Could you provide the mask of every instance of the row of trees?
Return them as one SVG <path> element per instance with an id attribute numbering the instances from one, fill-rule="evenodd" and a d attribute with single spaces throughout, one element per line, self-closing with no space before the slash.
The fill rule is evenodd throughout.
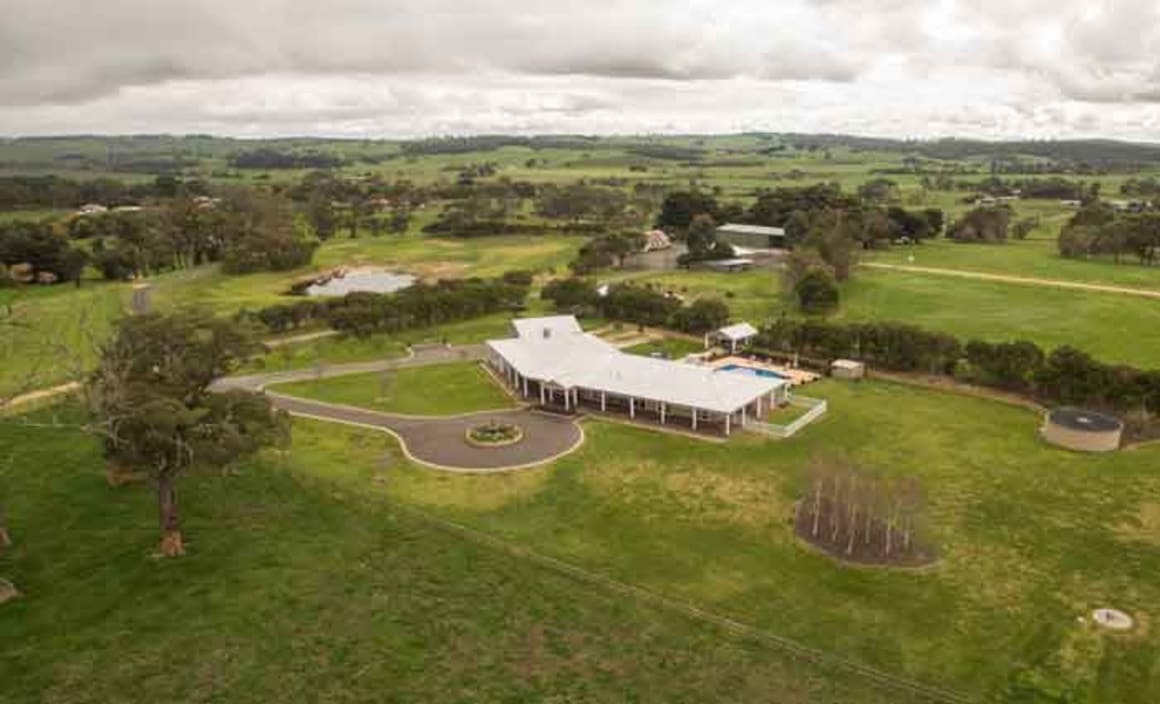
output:
<path id="1" fill-rule="evenodd" d="M 16 175 L 0 177 L 0 210 L 25 209 L 70 209 L 94 202 L 108 206 L 123 205 L 135 205 L 155 197 L 174 197 L 180 194 L 191 196 L 202 195 L 208 193 L 208 187 L 203 181 L 196 179 L 179 179 L 173 176 L 158 176 L 153 182 L 127 183 L 116 179 L 106 178 L 75 180 L 57 176 L 26 176 Z"/>
<path id="2" fill-rule="evenodd" d="M 656 226 L 681 234 L 687 232 L 698 215 L 710 215 L 715 222 L 737 221 L 786 229 L 790 242 L 796 244 L 807 239 L 812 232 L 839 217 L 850 223 L 849 234 L 864 248 L 874 248 L 902 238 L 916 241 L 940 236 L 944 228 L 945 214 L 938 208 L 912 212 L 897 206 L 883 206 L 891 199 L 877 188 L 864 189 L 857 195 L 845 193 L 837 183 L 825 183 L 799 188 L 784 187 L 759 191 L 756 200 L 748 210 L 737 204 L 720 203 L 712 193 L 696 190 L 671 192 L 661 204 Z"/>
<path id="3" fill-rule="evenodd" d="M 542 298 L 553 302 L 558 310 L 578 315 L 597 315 L 610 319 L 650 326 L 664 326 L 690 333 L 699 334 L 720 328 L 728 322 L 730 314 L 727 304 L 717 299 L 697 299 L 688 305 L 677 296 L 654 287 L 623 284 L 612 286 L 603 294 L 590 282 L 581 278 L 555 279 L 545 285 L 541 293 Z"/>
<path id="4" fill-rule="evenodd" d="M 10 283 L 35 283 L 79 282 L 90 255 L 83 249 L 73 244 L 61 229 L 50 222 L 14 221 L 0 224 L 0 286 Z"/>
<path id="5" fill-rule="evenodd" d="M 293 269 L 310 263 L 317 243 L 298 228 L 294 213 L 287 200 L 257 191 L 239 190 L 215 200 L 178 197 L 149 208 L 132 211 L 116 211 L 73 218 L 67 221 L 17 222 L 0 225 L 0 261 L 11 271 L 12 266 L 31 272 L 34 281 L 77 281 L 89 262 L 110 280 L 122 280 L 219 261 L 228 273 Z"/>
<path id="6" fill-rule="evenodd" d="M 357 336 L 364 336 L 383 332 L 390 333 L 479 317 L 493 313 L 522 310 L 530 282 L 527 272 L 511 272 L 500 279 L 485 279 L 441 280 L 433 284 L 418 284 L 394 293 L 384 294 L 357 292 L 338 298 L 322 300 L 308 300 L 270 306 L 253 313 L 243 313 L 242 317 L 256 320 L 273 332 L 281 332 L 312 323 L 322 323 L 338 331 Z"/>
<path id="7" fill-rule="evenodd" d="M 575 274 L 582 275 L 615 265 L 622 268 L 627 257 L 642 250 L 645 240 L 644 235 L 634 231 L 609 233 L 595 238 L 582 245 L 569 267 Z"/>
<path id="8" fill-rule="evenodd" d="M 962 380 L 1035 396 L 1051 402 L 1088 405 L 1126 411 L 1139 411 L 1152 416 L 1160 414 L 1160 370 L 1142 371 L 1129 366 L 1105 364 L 1072 347 L 1062 346 L 1047 353 L 1032 342 L 1024 341 L 997 344 L 973 340 L 964 344 L 953 336 L 899 323 L 846 323 L 782 318 L 763 328 L 755 345 L 773 352 L 794 353 L 825 360 L 841 358 L 859 359 L 887 370 L 949 375 Z"/>
<path id="9" fill-rule="evenodd" d="M 1058 239 L 1058 246 L 1061 256 L 1068 258 L 1084 258 L 1103 255 L 1112 257 L 1116 263 L 1120 263 L 1125 255 L 1134 257 L 1142 265 L 1154 265 L 1160 255 L 1160 212 L 1150 211 L 1131 213 L 1118 213 L 1106 204 L 1095 202 L 1077 212 L 1061 229 Z"/>

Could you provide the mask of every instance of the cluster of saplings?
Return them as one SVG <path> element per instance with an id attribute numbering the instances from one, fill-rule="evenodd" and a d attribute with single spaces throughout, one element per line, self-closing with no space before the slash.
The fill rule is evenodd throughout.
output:
<path id="1" fill-rule="evenodd" d="M 393 333 L 455 321 L 470 319 L 501 312 L 517 312 L 523 308 L 532 278 L 530 272 L 514 271 L 493 279 L 474 278 L 438 281 L 432 284 L 420 283 L 397 292 L 386 294 L 354 292 L 339 298 L 320 300 L 304 300 L 293 303 L 273 305 L 254 312 L 242 312 L 241 317 L 256 320 L 272 332 L 281 332 L 309 325 L 324 325 L 343 333 L 362 337 L 377 333 Z"/>
<path id="2" fill-rule="evenodd" d="M 581 278 L 556 279 L 545 285 L 541 293 L 542 298 L 553 302 L 558 310 L 581 316 L 598 316 L 648 326 L 664 326 L 690 333 L 699 334 L 719 328 L 728 322 L 730 313 L 726 303 L 715 299 L 698 299 L 687 305 L 680 297 L 650 285 L 617 284 L 602 294 L 591 282 Z"/>
<path id="3" fill-rule="evenodd" d="M 1134 257 L 1141 265 L 1155 265 L 1160 255 L 1160 212 L 1153 210 L 1138 212 L 1119 212 L 1097 200 L 1077 212 L 1062 228 L 1058 238 L 1058 246 L 1061 256 L 1068 258 L 1085 258 L 1099 256 L 1110 256 L 1117 264 L 1125 257 Z"/>
<path id="4" fill-rule="evenodd" d="M 794 353 L 823 362 L 841 358 L 861 360 L 886 370 L 953 376 L 960 380 L 1027 395 L 1052 403 L 1078 404 L 1137 414 L 1145 418 L 1160 416 L 1160 370 L 1143 371 L 1129 366 L 1105 364 L 1072 347 L 1062 346 L 1048 353 L 1032 342 L 1022 341 L 997 344 L 974 340 L 964 343 L 953 336 L 899 323 L 840 323 L 782 318 L 763 328 L 754 343 L 757 348 L 776 354 Z"/>
<path id="5" fill-rule="evenodd" d="M 866 564 L 883 564 L 895 566 L 915 566 L 934 561 L 934 551 L 919 539 L 924 499 L 921 483 L 913 477 L 893 478 L 842 465 L 816 461 L 810 466 L 810 490 L 800 503 L 795 518 L 795 532 L 801 538 L 843 561 Z"/>

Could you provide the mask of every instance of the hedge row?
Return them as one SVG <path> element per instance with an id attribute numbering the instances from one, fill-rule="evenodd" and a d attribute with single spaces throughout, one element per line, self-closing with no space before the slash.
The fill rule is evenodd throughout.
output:
<path id="1" fill-rule="evenodd" d="M 321 322 L 338 331 L 357 336 L 427 327 L 441 323 L 474 318 L 503 311 L 516 311 L 522 309 L 529 287 L 518 277 L 506 276 L 505 278 L 487 279 L 441 280 L 433 284 L 418 284 L 398 292 L 387 294 L 356 292 L 339 298 L 301 301 L 270 306 L 248 315 L 273 332 L 282 332 L 311 323 Z"/>
<path id="2" fill-rule="evenodd" d="M 1033 342 L 1021 341 L 997 344 L 974 340 L 963 343 L 953 336 L 899 323 L 839 323 L 782 318 L 765 327 L 755 341 L 756 347 L 775 351 L 790 352 L 831 360 L 841 358 L 860 360 L 887 370 L 949 375 L 960 380 L 1031 395 L 1047 402 L 1085 405 L 1160 415 L 1160 370 L 1143 371 L 1130 366 L 1105 364 L 1074 348 L 1065 345 L 1047 353 Z"/>

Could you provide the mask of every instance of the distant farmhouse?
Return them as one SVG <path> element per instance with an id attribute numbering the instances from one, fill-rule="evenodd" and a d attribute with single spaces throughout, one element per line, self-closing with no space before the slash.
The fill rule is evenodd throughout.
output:
<path id="1" fill-rule="evenodd" d="M 760 250 L 775 250 L 788 249 L 789 245 L 786 231 L 782 228 L 742 224 L 725 224 L 716 229 L 717 240 L 737 248 Z"/>
<path id="2" fill-rule="evenodd" d="M 664 231 L 657 229 L 646 233 L 643 248 L 643 252 L 649 252 L 667 249 L 673 246 L 672 240 Z"/>
<path id="3" fill-rule="evenodd" d="M 538 401 L 541 407 L 571 414 L 585 408 L 695 431 L 730 435 L 732 430 L 766 418 L 771 409 L 789 402 L 789 383 L 785 378 L 735 373 L 698 365 L 627 354 L 603 339 L 584 332 L 572 315 L 514 320 L 515 338 L 487 341 L 489 365 L 521 397 Z"/>

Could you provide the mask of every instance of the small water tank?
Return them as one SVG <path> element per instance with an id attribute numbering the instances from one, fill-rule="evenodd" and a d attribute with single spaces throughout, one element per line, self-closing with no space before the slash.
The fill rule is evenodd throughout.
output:
<path id="1" fill-rule="evenodd" d="M 1044 439 L 1051 444 L 1071 450 L 1086 452 L 1112 452 L 1119 449 L 1122 441 L 1123 423 L 1118 418 L 1098 412 L 1072 407 L 1062 407 L 1048 411 L 1041 432 Z"/>

